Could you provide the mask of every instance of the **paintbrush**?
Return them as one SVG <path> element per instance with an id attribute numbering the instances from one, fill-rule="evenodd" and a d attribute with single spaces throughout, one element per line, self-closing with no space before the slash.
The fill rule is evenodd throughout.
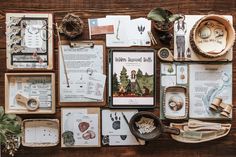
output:
<path id="1" fill-rule="evenodd" d="M 122 112 L 121 112 L 124 119 L 128 126 L 129 128 L 129 123 L 124 113 Z M 139 144 L 141 144 L 139 140 L 136 136 L 134 136 L 136 140 Z"/>

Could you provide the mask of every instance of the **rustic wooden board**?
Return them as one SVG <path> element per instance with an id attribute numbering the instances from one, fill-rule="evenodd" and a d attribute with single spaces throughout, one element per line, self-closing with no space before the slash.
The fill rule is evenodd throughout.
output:
<path id="1" fill-rule="evenodd" d="M 180 1 L 166 0 L 90 0 L 27 0 L 0 0 L 0 63 L 0 104 L 4 105 L 4 73 L 6 72 L 5 37 L 5 12 L 9 11 L 13 11 L 30 12 L 28 11 L 40 12 L 51 11 L 54 15 L 54 21 L 59 23 L 67 12 L 72 12 L 81 16 L 86 25 L 83 34 L 80 39 L 88 39 L 88 33 L 87 18 L 103 17 L 108 14 L 122 14 L 131 15 L 132 18 L 141 17 L 145 17 L 149 11 L 151 9 L 158 6 L 167 8 L 168 9 L 175 13 L 179 12 L 185 14 L 206 14 L 210 13 L 225 14 L 230 14 L 234 16 L 233 22 L 234 24 L 234 28 L 236 28 L 236 0 L 217 1 L 213 0 L 184 0 Z M 16 155 L 18 157 L 73 157 L 77 156 L 86 157 L 129 157 L 133 156 L 138 157 L 162 157 L 180 157 L 184 156 L 189 157 L 218 157 L 222 156 L 233 157 L 236 153 L 236 119 L 234 118 L 236 115 L 236 106 L 234 106 L 233 114 L 232 129 L 229 135 L 223 138 L 218 140 L 200 144 L 183 144 L 172 140 L 168 135 L 164 135 L 159 139 L 151 142 L 146 146 L 124 147 L 113 147 L 64 149 L 60 148 L 60 143 L 57 147 L 45 148 L 32 148 L 22 147 Z M 54 64 L 55 70 L 51 71 L 56 73 L 56 90 L 58 93 L 58 63 L 57 36 L 53 39 L 55 44 L 54 55 L 55 60 Z M 56 118 L 60 119 L 60 109 L 57 96 L 56 98 L 57 112 L 55 115 L 25 115 L 24 118 Z M 233 74 L 236 75 L 236 46 L 234 46 L 234 55 Z M 103 40 L 106 38 L 103 34 L 92 38 Z M 159 80 L 157 83 L 157 100 L 159 100 Z M 236 92 L 233 92 L 233 103 L 236 104 Z M 236 77 L 233 78 L 233 87 L 235 87 Z M 159 44 L 156 48 L 159 48 L 163 45 Z M 173 45 L 169 47 L 173 50 Z M 158 113 L 158 109 L 156 109 L 155 113 Z"/>

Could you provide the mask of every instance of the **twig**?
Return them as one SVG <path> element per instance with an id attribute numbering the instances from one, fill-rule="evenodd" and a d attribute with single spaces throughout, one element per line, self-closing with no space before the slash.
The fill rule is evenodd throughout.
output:
<path id="1" fill-rule="evenodd" d="M 66 79 L 67 87 L 70 87 L 69 82 L 67 71 L 64 58 L 64 54 L 63 51 L 60 37 L 59 30 L 57 23 L 56 22 L 56 27 L 58 39 L 59 46 L 61 50 L 61 53 L 60 54 L 62 58 L 64 69 L 64 71 Z"/>

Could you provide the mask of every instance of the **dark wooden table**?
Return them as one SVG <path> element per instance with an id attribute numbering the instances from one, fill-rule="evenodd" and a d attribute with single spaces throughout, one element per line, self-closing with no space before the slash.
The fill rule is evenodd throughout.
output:
<path id="1" fill-rule="evenodd" d="M 234 16 L 233 24 L 236 26 L 236 0 L 154 0 L 0 0 L 0 71 L 0 104 L 4 104 L 4 74 L 6 70 L 5 33 L 5 12 L 10 11 L 28 12 L 32 11 L 37 12 L 43 12 L 47 11 L 54 13 L 54 22 L 60 22 L 65 15 L 70 12 L 80 15 L 86 24 L 85 30 L 81 39 L 88 39 L 88 35 L 87 18 L 93 18 L 104 17 L 109 14 L 126 15 L 131 15 L 132 18 L 145 17 L 149 11 L 151 9 L 158 6 L 167 8 L 168 9 L 175 13 L 192 14 L 206 14 L 210 13 L 223 14 L 230 14 Z M 139 157 L 143 156 L 148 157 L 160 156 L 171 157 L 195 157 L 204 156 L 215 157 L 219 156 L 230 157 L 236 156 L 236 109 L 234 105 L 233 114 L 233 126 L 229 135 L 221 139 L 201 144 L 185 144 L 174 141 L 167 135 L 163 135 L 160 139 L 151 142 L 146 146 L 116 147 L 86 148 L 63 149 L 59 146 L 50 148 L 31 148 L 21 147 L 16 156 L 21 157 L 74 157 L 78 156 L 83 157 L 128 157 L 132 156 Z M 25 118 L 37 118 L 39 117 L 56 118 L 60 119 L 60 108 L 57 97 L 57 111 L 56 115 L 26 116 L 22 116 Z M 57 77 L 56 82 L 56 87 L 58 84 L 58 63 L 57 59 L 58 55 L 57 42 L 57 37 L 54 41 L 55 45 L 54 56 L 56 59 L 54 64 L 55 68 L 54 73 L 55 71 Z M 233 103 L 236 103 L 236 92 L 233 92 Z M 104 40 L 105 36 L 97 36 L 93 39 L 100 39 Z M 234 61 L 236 58 L 236 48 L 234 45 Z M 236 74 L 235 61 L 233 67 L 233 73 Z M 233 87 L 235 87 L 236 77 L 233 80 Z M 159 49 L 162 45 L 158 45 Z M 158 113 L 159 104 L 157 110 Z M 159 95 L 159 90 L 157 92 Z"/>

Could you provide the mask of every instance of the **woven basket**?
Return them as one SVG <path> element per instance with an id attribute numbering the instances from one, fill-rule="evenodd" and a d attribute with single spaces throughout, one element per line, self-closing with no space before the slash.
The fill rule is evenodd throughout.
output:
<path id="1" fill-rule="evenodd" d="M 192 29 L 190 33 L 190 44 L 194 52 L 195 52 L 205 57 L 212 58 L 219 57 L 226 54 L 232 47 L 234 45 L 235 37 L 235 31 L 233 27 L 227 19 L 222 16 L 213 14 L 211 14 L 201 18 L 201 19 L 196 22 Z M 207 42 L 211 41 L 212 39 L 215 43 L 217 45 L 221 39 L 216 37 L 216 35 L 212 35 L 211 34 L 210 39 L 204 39 L 198 35 L 202 32 L 200 31 L 203 27 L 207 27 L 206 24 L 206 23 L 210 21 L 213 21 L 219 24 L 224 26 L 225 29 L 223 29 L 224 31 L 223 34 L 225 34 L 222 38 L 226 39 L 226 43 L 225 44 L 220 52 L 214 52 L 208 51 L 208 52 L 201 50 L 205 48 L 202 47 L 204 46 L 199 43 L 205 42 L 205 46 L 207 46 Z M 211 30 L 215 29 L 214 30 L 214 32 L 210 31 L 206 32 L 205 36 L 207 33 L 215 33 L 216 32 L 217 24 L 216 26 L 212 26 Z M 214 48 L 213 46 L 209 46 L 209 48 Z M 214 43 L 211 43 L 211 45 L 214 45 Z M 227 32 L 227 34 L 225 33 L 224 32 Z M 198 40 L 201 39 L 202 41 Z M 204 37 L 208 38 L 207 37 L 207 36 Z"/>

